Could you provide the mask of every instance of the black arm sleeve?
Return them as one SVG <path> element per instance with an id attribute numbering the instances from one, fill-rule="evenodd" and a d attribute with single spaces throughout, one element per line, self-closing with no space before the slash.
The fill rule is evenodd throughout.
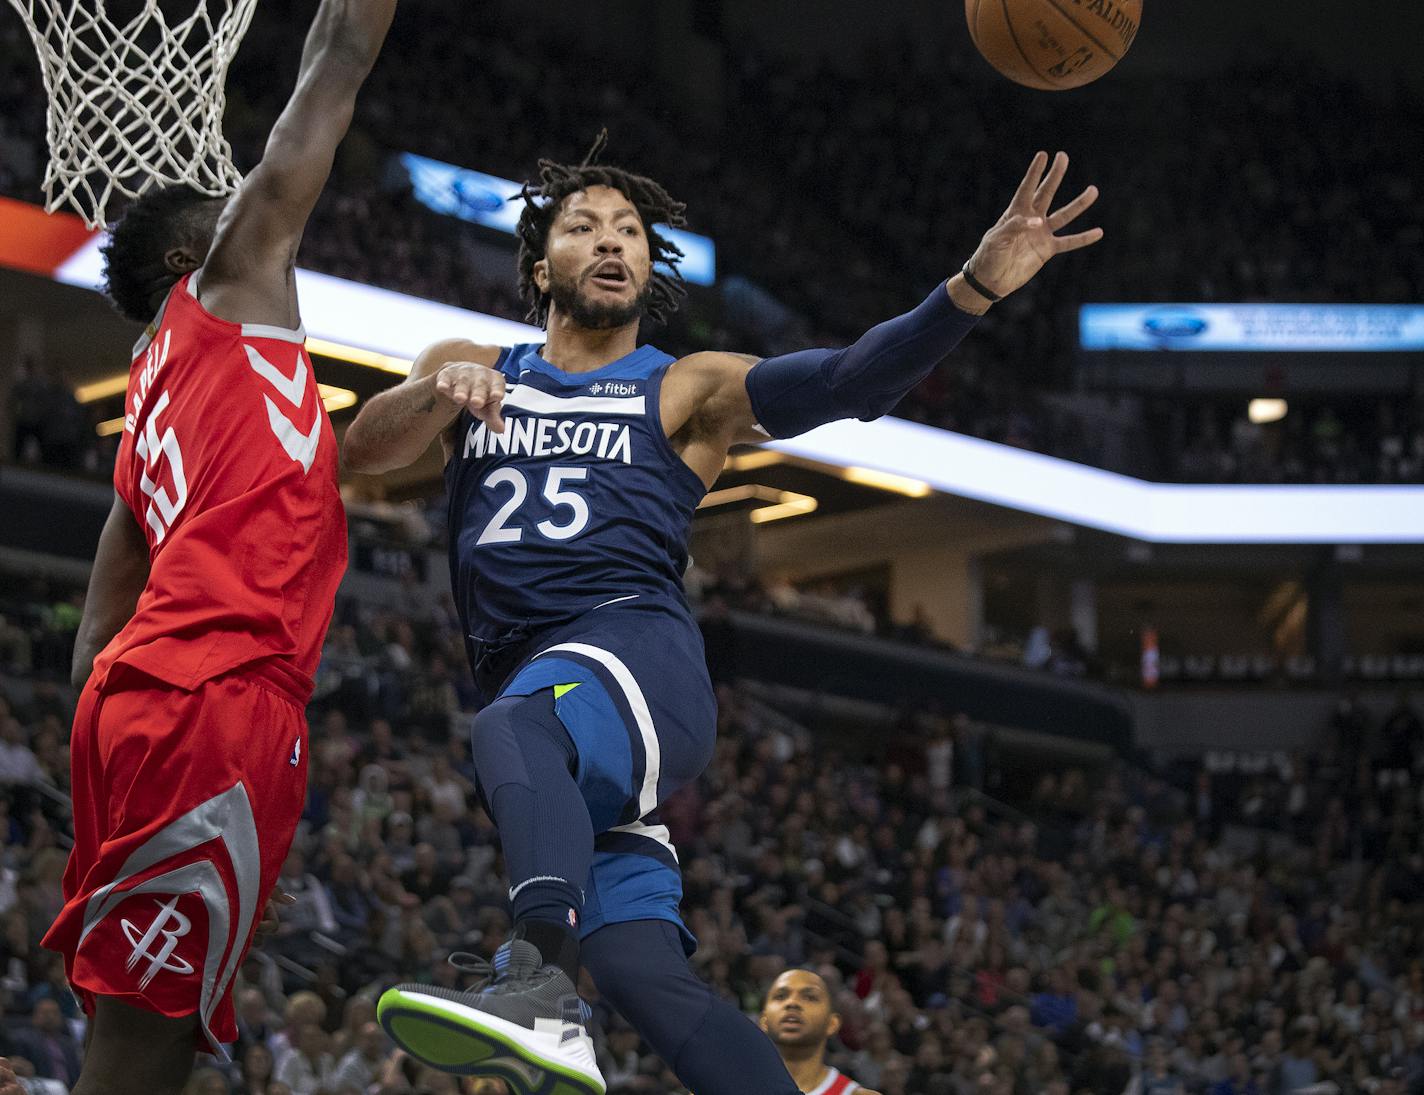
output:
<path id="1" fill-rule="evenodd" d="M 752 407 L 760 428 L 774 439 L 792 437 L 833 421 L 852 418 L 868 421 L 886 414 L 956 348 L 980 318 L 957 308 L 942 282 L 915 310 L 875 326 L 852 345 L 841 350 L 809 349 L 762 360 L 748 372 L 746 383 Z"/>

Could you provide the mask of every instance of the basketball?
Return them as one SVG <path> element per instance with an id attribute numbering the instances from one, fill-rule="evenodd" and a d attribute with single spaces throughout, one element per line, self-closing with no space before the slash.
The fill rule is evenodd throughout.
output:
<path id="1" fill-rule="evenodd" d="M 1141 21 L 1142 0 L 964 0 L 970 34 L 981 55 L 1000 73 L 1023 86 L 1044 90 L 1067 90 L 1091 83 L 1111 70 L 1130 49 Z"/>

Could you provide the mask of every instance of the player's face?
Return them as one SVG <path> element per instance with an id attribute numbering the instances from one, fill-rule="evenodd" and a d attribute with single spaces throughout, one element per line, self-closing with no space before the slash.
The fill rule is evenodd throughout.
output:
<path id="1" fill-rule="evenodd" d="M 773 984 L 768 994 L 760 1020 L 761 1027 L 778 1046 L 805 1047 L 823 1045 L 839 1028 L 839 1017 L 832 1012 L 830 998 L 824 981 L 816 974 L 800 970 L 791 970 L 781 975 Z"/>
<path id="2" fill-rule="evenodd" d="M 647 233 L 637 210 L 620 191 L 598 185 L 570 196 L 564 203 L 549 233 L 545 258 L 536 266 L 535 275 L 541 287 L 551 295 L 555 309 L 581 327 L 597 330 L 617 328 L 636 321 L 643 311 L 651 278 L 651 261 Z"/>

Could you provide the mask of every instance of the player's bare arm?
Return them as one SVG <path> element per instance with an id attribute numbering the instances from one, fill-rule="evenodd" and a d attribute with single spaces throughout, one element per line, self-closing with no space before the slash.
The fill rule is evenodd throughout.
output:
<path id="1" fill-rule="evenodd" d="M 323 0 L 306 39 L 296 90 L 273 128 L 261 159 L 223 211 L 203 271 L 200 292 L 204 306 L 215 315 L 234 321 L 296 328 L 299 318 L 294 273 L 296 253 L 310 215 L 329 176 L 337 148 L 351 124 L 358 90 L 374 65 L 393 18 L 397 0 Z"/>
<path id="2" fill-rule="evenodd" d="M 417 460 L 438 436 L 449 447 L 447 431 L 463 408 L 498 432 L 504 428 L 500 409 L 505 392 L 505 377 L 494 368 L 502 351 L 497 347 L 479 345 L 463 339 L 448 339 L 431 344 L 417 358 L 404 382 L 368 400 L 348 429 L 343 442 L 343 463 L 350 472 L 377 474 L 407 466 Z"/>
<path id="3" fill-rule="evenodd" d="M 121 499 L 116 498 L 101 534 L 80 624 L 76 638 L 71 670 L 71 681 L 75 688 L 82 688 L 91 673 L 94 659 L 131 618 L 149 575 L 150 554 L 146 539 L 132 513 Z"/>
<path id="4" fill-rule="evenodd" d="M 1024 286 L 1054 256 L 1089 246 L 1103 238 L 1100 227 L 1065 235 L 1058 234 L 1097 201 L 1098 189 L 1091 185 L 1057 210 L 1050 210 L 1068 168 L 1069 156 L 1059 151 L 1052 161 L 1041 151 L 1034 158 L 1003 214 L 984 236 L 966 266 L 916 310 L 872 329 L 852 346 L 840 351 L 809 350 L 763 361 L 746 355 L 713 352 L 690 355 L 670 369 L 662 398 L 663 423 L 685 461 L 709 484 L 717 478 L 730 446 L 792 435 L 828 422 L 848 418 L 872 419 L 886 413 L 944 359 L 973 324 L 994 302 Z"/>

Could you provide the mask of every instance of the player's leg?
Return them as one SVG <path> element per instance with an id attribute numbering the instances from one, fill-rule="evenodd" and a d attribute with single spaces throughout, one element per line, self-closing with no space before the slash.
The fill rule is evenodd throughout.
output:
<path id="1" fill-rule="evenodd" d="M 583 959 L 599 990 L 673 1070 L 683 1084 L 698 1095 L 798 1095 L 798 1090 L 771 1041 L 752 1021 L 713 992 L 689 967 L 678 926 L 664 919 L 609 923 L 584 940 Z"/>
<path id="2" fill-rule="evenodd" d="M 514 939 L 528 940 L 539 950 L 544 965 L 558 966 L 576 984 L 579 967 L 578 929 L 582 919 L 584 889 L 593 856 L 594 828 L 575 775 L 579 752 L 555 710 L 555 688 L 501 698 L 477 715 L 472 736 L 474 762 L 479 785 L 500 834 L 508 874 Z"/>
<path id="3" fill-rule="evenodd" d="M 695 628 L 665 612 L 623 615 L 609 611 L 570 641 L 556 644 L 517 673 L 497 702 L 477 719 L 474 749 L 478 779 L 499 828 L 510 866 L 516 937 L 496 957 L 495 977 L 483 992 L 452 994 L 421 986 L 401 985 L 382 996 L 379 1013 L 388 1032 L 409 1054 L 449 1071 L 506 1076 L 489 1068 L 495 1057 L 514 1056 L 559 1075 L 577 1091 L 603 1091 L 573 980 L 579 962 L 572 924 L 590 934 L 605 921 L 676 915 L 676 895 L 681 893 L 674 852 L 649 816 L 661 799 L 697 777 L 709 757 L 715 732 L 715 711 Z M 593 906 L 584 892 L 609 854 L 631 865 Z M 644 854 L 621 855 L 622 845 L 632 843 Z M 518 1095 L 536 1090 L 511 1080 Z"/>
<path id="4" fill-rule="evenodd" d="M 555 709 L 555 688 L 541 688 L 527 695 L 506 695 L 482 711 L 474 721 L 473 752 L 480 789 L 499 831 L 508 868 L 515 925 L 510 940 L 497 953 L 485 985 L 473 992 L 452 992 L 435 986 L 399 985 L 382 995 L 378 1011 L 381 1023 L 401 1048 L 418 1060 L 451 1073 L 501 1077 L 520 1095 L 544 1089 L 548 1077 L 560 1095 L 599 1095 L 605 1089 L 586 1027 L 587 1013 L 577 994 L 579 959 L 578 934 L 594 842 L 590 812 L 574 776 L 579 753 Z"/>
<path id="5" fill-rule="evenodd" d="M 110 997 L 98 997 L 95 1004 L 82 1072 L 72 1091 L 72 1095 L 178 1095 L 192 1072 L 199 1029 L 196 1015 L 171 1018 L 136 1008 Z"/>

